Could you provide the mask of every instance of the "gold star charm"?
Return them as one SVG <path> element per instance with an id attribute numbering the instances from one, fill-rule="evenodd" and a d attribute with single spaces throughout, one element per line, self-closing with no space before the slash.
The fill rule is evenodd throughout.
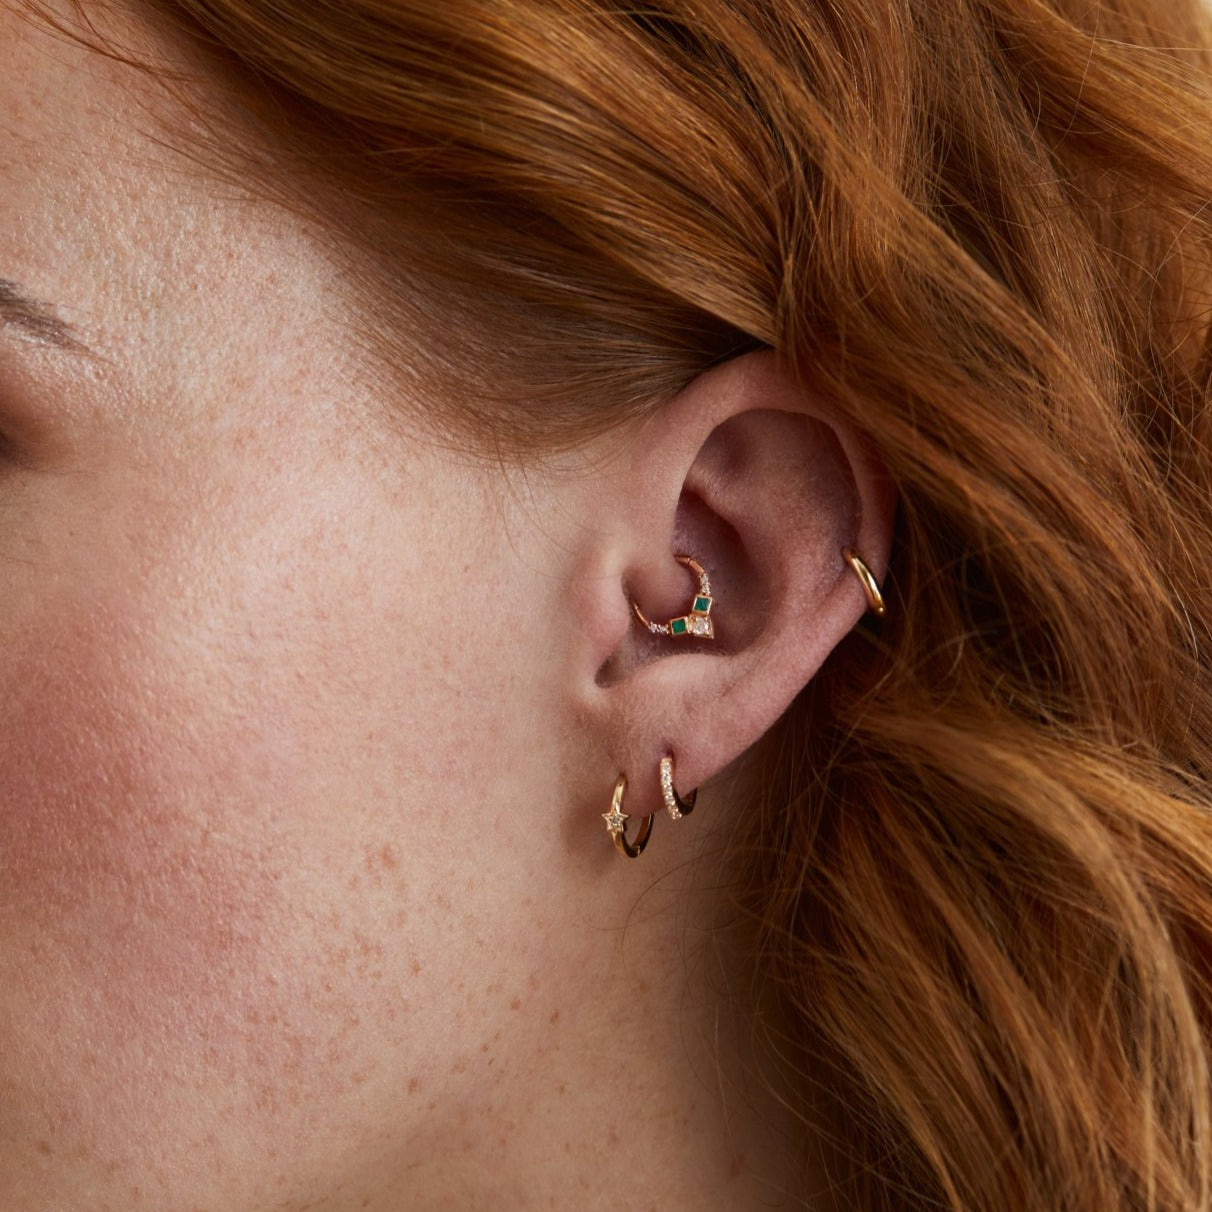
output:
<path id="1" fill-rule="evenodd" d="M 630 816 L 619 811 L 617 807 L 612 807 L 611 811 L 602 815 L 607 825 L 608 831 L 613 835 L 622 833 L 625 829 L 625 824 Z"/>
<path id="2" fill-rule="evenodd" d="M 630 817 L 621 810 L 626 784 L 625 775 L 620 774 L 616 782 L 610 811 L 602 816 L 606 823 L 608 831 L 619 853 L 628 858 L 637 858 L 647 844 L 652 830 L 653 816 L 649 815 L 644 818 L 634 843 L 628 840 L 626 833 L 626 823 Z"/>

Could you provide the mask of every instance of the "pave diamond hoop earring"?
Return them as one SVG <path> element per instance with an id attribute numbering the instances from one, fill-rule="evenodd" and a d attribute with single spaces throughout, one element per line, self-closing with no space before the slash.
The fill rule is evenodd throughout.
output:
<path id="1" fill-rule="evenodd" d="M 667 755 L 661 759 L 659 770 L 659 778 L 662 796 L 667 811 L 671 819 L 675 821 L 691 814 L 697 798 L 697 789 L 690 791 L 684 799 L 678 794 L 674 785 L 674 764 L 672 755 Z"/>
<path id="2" fill-rule="evenodd" d="M 621 855 L 630 859 L 637 858 L 645 848 L 652 832 L 653 815 L 646 816 L 641 823 L 639 831 L 634 841 L 630 841 L 626 835 L 626 824 L 629 818 L 622 810 L 622 803 L 626 788 L 626 774 L 620 774 L 616 782 L 613 794 L 610 812 L 602 815 L 613 842 Z"/>
<path id="3" fill-rule="evenodd" d="M 699 562 L 690 555 L 679 554 L 674 557 L 691 570 L 698 578 L 699 587 L 687 614 L 671 618 L 664 623 L 649 621 L 636 601 L 632 601 L 633 610 L 640 623 L 652 633 L 676 637 L 693 636 L 706 639 L 714 639 L 714 626 L 710 614 L 713 602 L 708 574 Z"/>
<path id="4" fill-rule="evenodd" d="M 848 562 L 861 584 L 871 612 L 878 617 L 883 617 L 886 612 L 886 605 L 878 584 L 869 567 L 860 555 L 853 548 L 845 547 L 841 552 L 844 559 Z"/>

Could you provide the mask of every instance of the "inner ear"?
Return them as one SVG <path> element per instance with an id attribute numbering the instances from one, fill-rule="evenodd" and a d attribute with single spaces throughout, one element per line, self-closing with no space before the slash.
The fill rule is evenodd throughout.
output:
<path id="1" fill-rule="evenodd" d="M 760 626 L 761 570 L 753 563 L 734 524 L 713 509 L 699 493 L 686 487 L 678 501 L 674 527 L 674 552 L 693 556 L 707 571 L 715 599 L 750 603 L 744 611 L 732 611 L 726 616 L 714 613 L 715 633 L 710 643 L 689 638 L 683 642 L 649 632 L 636 621 L 622 642 L 597 671 L 596 685 L 607 688 L 650 661 L 681 653 L 700 652 L 719 655 L 731 654 L 751 641 L 755 627 Z M 624 586 L 630 601 L 639 602 L 649 616 L 663 622 L 677 614 L 687 614 L 697 592 L 696 577 L 686 568 L 684 594 L 671 607 L 667 598 L 664 610 L 643 600 L 631 585 Z"/>
<path id="2" fill-rule="evenodd" d="M 710 436 L 688 474 L 687 489 L 696 492 L 733 525 L 744 551 L 747 574 L 736 586 L 728 612 L 743 621 L 746 640 L 757 640 L 775 616 L 811 611 L 836 580 L 836 555 L 858 524 L 859 498 L 850 462 L 833 427 L 816 417 L 783 411 L 755 410 L 731 418 Z"/>
<path id="3" fill-rule="evenodd" d="M 751 649 L 777 613 L 797 598 L 805 610 L 811 607 L 812 562 L 799 557 L 838 548 L 840 535 L 848 534 L 857 496 L 848 463 L 832 427 L 810 416 L 757 408 L 730 417 L 710 432 L 687 471 L 666 540 L 673 548 L 661 561 L 669 567 L 673 553 L 693 556 L 708 572 L 716 604 L 712 612 L 715 634 L 711 641 L 654 634 L 636 623 L 596 673 L 596 684 L 608 688 L 652 661 L 690 653 L 726 658 Z M 630 582 L 623 589 L 651 620 L 662 622 L 688 612 L 695 593 L 695 577 L 685 568 L 680 579 L 671 577 L 646 592 Z"/>

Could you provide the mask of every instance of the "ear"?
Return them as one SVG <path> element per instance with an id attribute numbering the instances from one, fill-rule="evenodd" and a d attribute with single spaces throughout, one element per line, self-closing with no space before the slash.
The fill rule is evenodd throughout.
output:
<path id="1" fill-rule="evenodd" d="M 721 772 L 770 728 L 869 607 L 862 583 L 841 552 L 854 547 L 879 581 L 887 565 L 895 498 L 887 476 L 858 434 L 822 399 L 800 384 L 772 352 L 743 356 L 703 374 L 650 419 L 625 435 L 623 450 L 591 474 L 581 505 L 594 523 L 577 555 L 575 616 L 583 623 L 573 648 L 574 697 L 585 727 L 602 742 L 605 795 L 619 772 L 628 776 L 626 812 L 634 818 L 663 810 L 657 773 L 662 756 L 674 756 L 677 789 L 683 795 Z M 711 580 L 713 639 L 653 634 L 636 619 L 633 603 L 653 622 L 689 613 L 699 578 L 674 556 L 688 553 L 702 565 Z"/>

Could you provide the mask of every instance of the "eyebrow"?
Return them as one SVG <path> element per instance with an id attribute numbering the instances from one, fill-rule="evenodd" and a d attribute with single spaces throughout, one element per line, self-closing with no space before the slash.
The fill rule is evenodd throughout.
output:
<path id="1" fill-rule="evenodd" d="M 53 347 L 75 353 L 88 352 L 88 347 L 75 327 L 58 316 L 52 307 L 24 293 L 16 283 L 0 277 L 0 323 L 14 327 L 35 340 Z"/>

